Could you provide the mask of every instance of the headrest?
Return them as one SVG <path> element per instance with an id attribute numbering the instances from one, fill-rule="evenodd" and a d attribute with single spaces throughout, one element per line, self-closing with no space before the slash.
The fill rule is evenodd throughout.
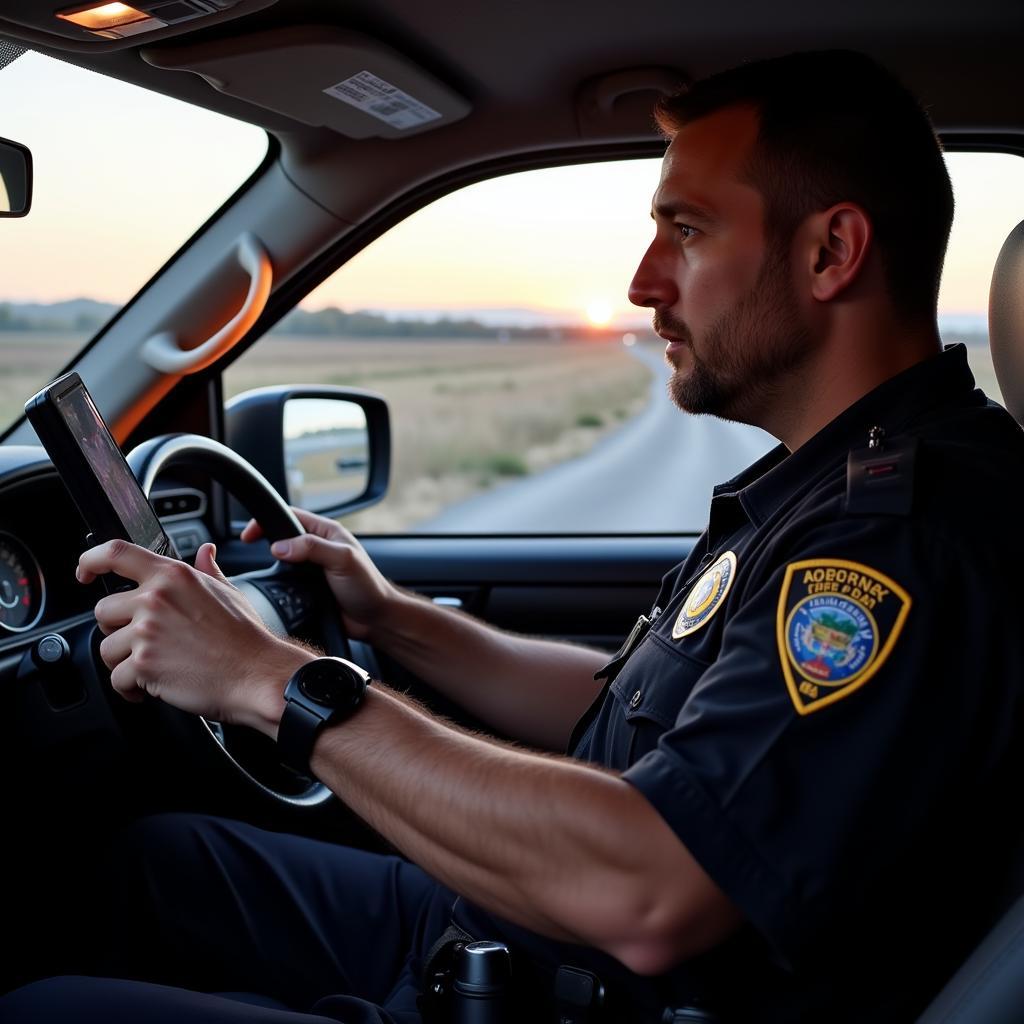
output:
<path id="1" fill-rule="evenodd" d="M 1024 423 L 1024 220 L 1011 231 L 1002 247 L 994 268 L 990 292 L 989 313 L 989 335 L 993 364 L 1006 407 L 1018 421 Z"/>

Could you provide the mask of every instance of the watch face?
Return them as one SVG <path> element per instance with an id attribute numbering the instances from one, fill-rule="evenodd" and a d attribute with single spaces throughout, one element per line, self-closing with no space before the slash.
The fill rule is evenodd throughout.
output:
<path id="1" fill-rule="evenodd" d="M 304 696 L 317 703 L 332 707 L 344 706 L 356 699 L 364 688 L 364 683 L 348 668 L 339 662 L 327 660 L 318 660 L 305 666 L 298 680 L 299 687 Z"/>

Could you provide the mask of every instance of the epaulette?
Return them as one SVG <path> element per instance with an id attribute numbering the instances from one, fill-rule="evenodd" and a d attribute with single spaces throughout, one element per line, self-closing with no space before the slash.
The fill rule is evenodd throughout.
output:
<path id="1" fill-rule="evenodd" d="M 867 447 L 850 450 L 847 463 L 847 487 L 845 511 L 852 514 L 876 514 L 909 515 L 912 509 L 914 488 L 914 473 L 918 442 L 916 437 L 902 436 L 887 440 L 883 427 L 874 426 L 870 428 Z"/>

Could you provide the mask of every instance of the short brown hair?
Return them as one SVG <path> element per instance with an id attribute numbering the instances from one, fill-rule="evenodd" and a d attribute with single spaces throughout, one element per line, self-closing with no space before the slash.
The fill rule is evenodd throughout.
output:
<path id="1" fill-rule="evenodd" d="M 912 320 L 935 315 L 940 278 L 953 215 L 953 194 L 940 143 L 920 102 L 890 72 L 865 55 L 843 50 L 801 53 L 745 64 L 698 81 L 682 92 L 660 99 L 654 118 L 669 139 L 685 124 L 730 106 L 751 106 L 759 113 L 759 137 L 745 173 L 764 196 L 768 238 L 787 243 L 806 216 L 844 201 L 858 203 L 870 217 L 894 308 Z"/>

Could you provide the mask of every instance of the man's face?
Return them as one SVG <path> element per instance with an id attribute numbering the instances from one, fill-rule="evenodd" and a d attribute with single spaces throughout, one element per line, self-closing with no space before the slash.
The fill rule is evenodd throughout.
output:
<path id="1" fill-rule="evenodd" d="M 759 129 L 756 112 L 742 106 L 716 112 L 681 128 L 667 150 L 652 210 L 657 232 L 630 285 L 630 301 L 654 309 L 654 329 L 667 341 L 666 358 L 674 370 L 668 386 L 673 399 L 682 410 L 759 424 L 766 408 L 778 401 L 787 377 L 809 354 L 813 342 L 801 316 L 792 281 L 788 247 L 764 239 L 764 203 L 760 192 L 742 176 Z"/>

